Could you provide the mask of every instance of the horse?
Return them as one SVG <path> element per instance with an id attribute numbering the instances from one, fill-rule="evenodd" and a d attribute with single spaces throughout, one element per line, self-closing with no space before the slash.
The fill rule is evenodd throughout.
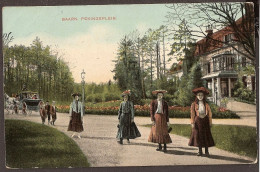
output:
<path id="1" fill-rule="evenodd" d="M 13 97 L 8 96 L 5 92 L 4 95 L 4 107 L 9 115 L 9 111 L 12 111 L 12 115 L 13 113 L 17 113 L 18 115 L 19 111 L 19 106 L 20 102 L 15 99 L 17 98 Z"/>

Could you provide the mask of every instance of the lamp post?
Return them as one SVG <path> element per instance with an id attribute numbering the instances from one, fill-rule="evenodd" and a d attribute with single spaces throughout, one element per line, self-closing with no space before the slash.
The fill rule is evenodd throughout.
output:
<path id="1" fill-rule="evenodd" d="M 85 95 L 84 91 L 85 81 L 84 82 L 85 77 L 85 73 L 83 68 L 83 70 L 81 73 L 82 82 L 81 80 L 82 86 L 82 101 L 83 111 L 83 115 L 85 112 L 84 99 L 84 93 Z"/>

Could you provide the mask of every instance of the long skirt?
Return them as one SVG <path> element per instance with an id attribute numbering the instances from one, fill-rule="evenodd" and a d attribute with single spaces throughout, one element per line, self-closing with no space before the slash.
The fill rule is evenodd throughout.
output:
<path id="1" fill-rule="evenodd" d="M 121 139 L 135 139 L 136 137 L 140 137 L 141 135 L 139 131 L 134 122 L 132 124 L 131 121 L 131 117 L 129 113 L 122 113 L 120 118 L 120 122 L 118 126 L 118 130 L 116 138 Z"/>
<path id="2" fill-rule="evenodd" d="M 46 111 L 45 110 L 41 108 L 40 111 L 40 115 L 43 123 L 44 123 L 47 116 Z"/>
<path id="3" fill-rule="evenodd" d="M 208 116 L 203 117 L 205 118 L 201 118 L 198 116 L 195 117 L 194 127 L 192 130 L 191 137 L 188 145 L 190 146 L 203 147 L 210 147 L 215 145 L 211 132 L 210 127 L 209 120 Z"/>
<path id="4" fill-rule="evenodd" d="M 72 118 L 69 123 L 68 130 L 68 131 L 81 132 L 83 131 L 83 125 L 81 119 L 81 114 L 79 113 L 77 113 L 73 111 L 72 114 Z"/>
<path id="5" fill-rule="evenodd" d="M 163 114 L 155 114 L 155 125 L 152 126 L 150 134 L 148 140 L 148 142 L 158 143 L 162 144 L 161 143 L 165 144 L 168 143 L 172 143 L 172 141 L 169 134 L 168 133 L 168 129 L 167 125 L 166 116 Z"/>
<path id="6" fill-rule="evenodd" d="M 52 121 L 56 121 L 57 117 L 56 113 L 51 115 L 52 117 Z"/>

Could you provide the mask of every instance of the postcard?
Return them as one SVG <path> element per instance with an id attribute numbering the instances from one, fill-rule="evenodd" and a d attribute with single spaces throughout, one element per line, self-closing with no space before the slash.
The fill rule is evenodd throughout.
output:
<path id="1" fill-rule="evenodd" d="M 198 166 L 250 165 L 258 164 L 257 101 L 257 69 L 258 58 L 255 45 L 259 30 L 255 26 L 255 3 L 243 2 L 201 2 L 196 3 L 81 5 L 55 6 L 6 6 L 2 8 L 3 39 L 3 68 L 5 144 L 5 169 L 32 169 L 116 167 L 169 167 L 183 166 L 187 167 Z"/>

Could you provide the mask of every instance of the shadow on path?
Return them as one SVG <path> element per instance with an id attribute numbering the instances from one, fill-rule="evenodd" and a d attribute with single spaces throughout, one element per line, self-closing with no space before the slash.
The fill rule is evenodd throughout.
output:
<path id="1" fill-rule="evenodd" d="M 115 140 L 116 142 L 116 138 L 114 137 L 96 137 L 86 136 L 82 135 L 81 138 L 95 139 L 98 140 Z"/>
<path id="2" fill-rule="evenodd" d="M 194 156 L 198 153 L 190 152 L 176 150 L 167 150 L 167 152 L 165 154 L 181 155 L 192 155 Z"/>
<path id="3" fill-rule="evenodd" d="M 217 155 L 209 155 L 211 156 L 207 158 L 211 159 L 215 159 L 222 160 L 231 161 L 245 163 L 252 163 L 253 161 L 243 159 L 230 157 L 223 156 Z M 183 151 L 175 150 L 168 150 L 165 154 L 181 155 L 191 155 L 196 156 L 197 153 Z M 205 155 L 202 156 L 205 157 Z"/>
<path id="4" fill-rule="evenodd" d="M 252 163 L 253 161 L 243 159 L 230 157 L 223 156 L 217 155 L 210 155 L 210 157 L 208 158 L 213 159 L 217 159 L 221 160 L 232 161 L 244 163 Z"/>
<path id="5" fill-rule="evenodd" d="M 142 143 L 134 142 L 136 143 L 131 142 L 126 145 L 134 146 L 137 145 L 139 146 L 143 146 L 156 147 L 157 149 L 158 145 L 157 143 Z M 181 147 L 179 147 L 171 146 L 167 144 L 167 148 L 175 149 L 178 148 L 176 149 L 191 150 L 198 150 L 195 148 Z M 163 147 L 163 144 L 162 145 Z"/>

